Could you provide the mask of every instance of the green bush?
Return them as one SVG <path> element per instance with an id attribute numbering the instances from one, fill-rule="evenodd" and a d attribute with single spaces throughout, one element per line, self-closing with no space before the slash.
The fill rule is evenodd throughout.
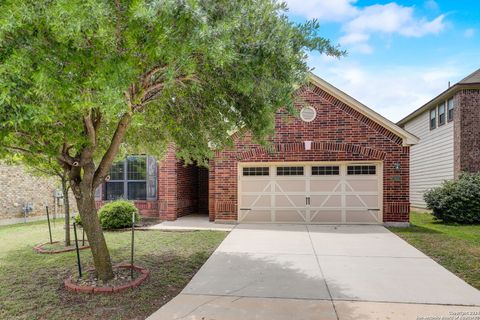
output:
<path id="1" fill-rule="evenodd" d="M 439 187 L 430 190 L 423 195 L 428 207 L 436 218 L 445 222 L 454 222 L 464 224 L 480 223 L 480 172 L 476 174 L 463 173 L 457 180 L 450 181 L 446 181 Z"/>
<path id="2" fill-rule="evenodd" d="M 113 202 L 108 203 L 101 207 L 98 212 L 100 222 L 103 229 L 118 229 L 130 227 L 132 222 L 132 213 L 135 213 L 135 222 L 141 221 L 141 217 L 138 213 L 138 210 L 133 203 L 128 201 L 122 200 L 118 200 Z M 82 225 L 80 215 L 76 215 L 74 219 L 78 225 Z"/>
<path id="3" fill-rule="evenodd" d="M 131 226 L 132 220 L 132 214 L 135 213 L 135 220 L 136 222 L 140 221 L 140 216 L 137 209 L 132 202 L 121 200 L 108 203 L 100 208 L 99 212 L 98 212 L 101 225 L 103 229 L 116 229 L 125 228 Z"/>

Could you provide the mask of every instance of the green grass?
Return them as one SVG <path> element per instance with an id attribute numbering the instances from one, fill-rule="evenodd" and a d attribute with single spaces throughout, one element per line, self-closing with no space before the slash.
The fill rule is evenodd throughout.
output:
<path id="1" fill-rule="evenodd" d="M 29 223 L 0 227 L 0 319 L 144 319 L 179 293 L 224 238 L 227 233 L 208 231 L 182 232 L 136 231 L 136 264 L 146 267 L 151 271 L 151 278 L 139 288 L 111 295 L 94 295 L 70 293 L 63 288 L 63 280 L 70 275 L 77 275 L 75 252 L 51 255 L 35 253 L 32 248 L 36 244 L 43 243 L 49 240 L 46 222 Z M 128 262 L 130 251 L 130 232 L 107 232 L 106 237 L 112 258 L 114 263 Z M 57 220 L 53 233 L 53 240 L 63 240 L 63 220 Z M 93 266 L 89 249 L 81 252 L 82 265 L 86 268 Z"/>
<path id="2" fill-rule="evenodd" d="M 463 279 L 470 284 L 480 290 L 480 225 L 468 225 L 446 224 L 435 220 L 431 214 L 413 212 L 411 215 L 411 226 L 407 228 L 388 228 L 392 231 L 423 252 L 434 259 L 440 264 Z"/>

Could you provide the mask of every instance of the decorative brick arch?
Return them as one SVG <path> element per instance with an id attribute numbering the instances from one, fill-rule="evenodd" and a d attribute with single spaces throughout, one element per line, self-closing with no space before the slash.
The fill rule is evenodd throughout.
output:
<path id="1" fill-rule="evenodd" d="M 350 143 L 319 142 L 313 141 L 311 145 L 311 151 L 347 152 L 360 154 L 371 159 L 384 160 L 386 157 L 386 152 L 379 150 Z M 287 151 L 295 151 L 300 152 L 305 150 L 303 143 L 298 142 L 296 143 L 280 143 L 274 144 L 272 148 L 268 149 L 264 147 L 258 147 L 239 152 L 236 157 L 238 161 L 243 161 L 261 155 L 279 153 Z"/>

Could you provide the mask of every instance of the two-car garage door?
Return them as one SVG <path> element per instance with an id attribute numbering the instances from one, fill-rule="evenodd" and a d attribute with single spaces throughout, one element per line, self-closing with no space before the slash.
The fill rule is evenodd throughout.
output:
<path id="1" fill-rule="evenodd" d="M 238 185 L 239 207 L 238 218 L 239 222 L 256 222 L 337 224 L 342 223 L 382 223 L 382 167 L 380 162 L 362 163 L 335 162 L 337 163 L 244 163 L 240 164 Z"/>

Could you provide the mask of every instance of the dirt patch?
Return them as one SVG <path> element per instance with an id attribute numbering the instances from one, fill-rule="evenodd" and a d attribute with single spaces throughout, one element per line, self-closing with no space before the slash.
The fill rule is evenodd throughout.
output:
<path id="1" fill-rule="evenodd" d="M 124 285 L 138 278 L 142 274 L 137 270 L 133 268 L 133 279 L 131 275 L 132 268 L 115 268 L 113 271 L 114 275 L 113 279 L 105 283 L 102 280 L 98 279 L 94 270 L 88 270 L 85 275 L 84 273 L 82 278 L 74 279 L 71 281 L 80 286 L 105 287 L 111 287 Z"/>
<path id="2" fill-rule="evenodd" d="M 65 288 L 70 291 L 81 293 L 110 293 L 123 291 L 137 287 L 147 280 L 149 275 L 149 271 L 141 267 L 128 265 L 119 265 L 114 267 L 114 278 L 106 283 L 96 278 L 95 270 L 88 270 L 86 274 L 80 279 L 69 278 L 64 281 Z M 133 279 L 131 276 L 133 268 Z"/>

